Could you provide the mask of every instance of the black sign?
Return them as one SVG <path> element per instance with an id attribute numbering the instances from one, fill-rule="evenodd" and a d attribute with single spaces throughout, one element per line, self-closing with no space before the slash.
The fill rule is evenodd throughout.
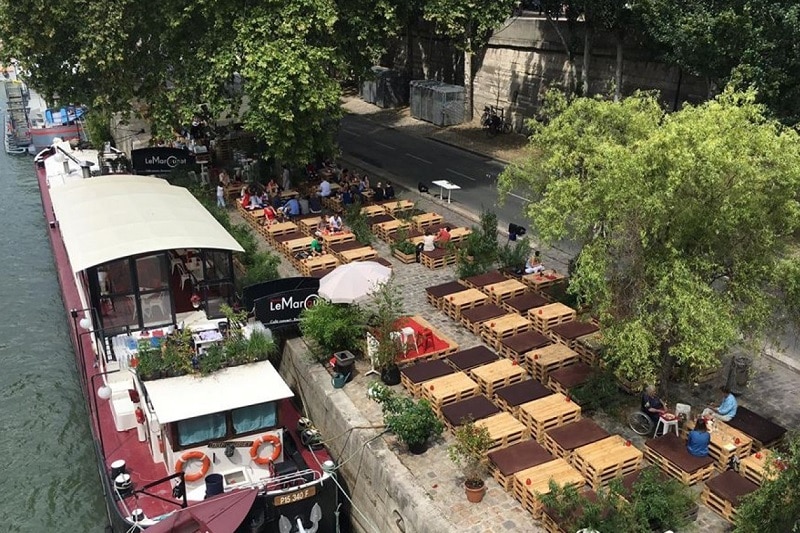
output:
<path id="1" fill-rule="evenodd" d="M 254 441 L 223 441 L 221 442 L 209 442 L 207 445 L 208 448 L 226 448 L 227 446 L 231 446 L 239 448 L 247 448 L 252 447 Z"/>
<path id="2" fill-rule="evenodd" d="M 154 147 L 134 150 L 131 153 L 132 165 L 134 173 L 143 175 L 164 174 L 168 174 L 174 169 L 180 166 L 188 165 L 192 166 L 195 165 L 195 155 L 186 150 L 167 147 Z"/>
<path id="3" fill-rule="evenodd" d="M 314 305 L 318 297 L 319 280 L 315 278 L 296 277 L 276 280 L 247 287 L 243 290 L 243 303 L 246 309 L 254 309 L 256 319 L 266 324 L 285 324 L 298 322 L 302 310 Z"/>

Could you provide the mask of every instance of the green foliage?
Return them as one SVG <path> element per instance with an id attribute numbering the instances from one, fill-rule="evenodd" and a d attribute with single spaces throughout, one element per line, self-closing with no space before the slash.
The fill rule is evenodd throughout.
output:
<path id="1" fill-rule="evenodd" d="M 463 472 L 466 484 L 471 488 L 480 488 L 483 484 L 487 474 L 487 454 L 492 445 L 492 440 L 486 425 L 476 425 L 472 419 L 465 421 L 455 429 L 455 441 L 448 449 L 448 456 Z"/>
<path id="2" fill-rule="evenodd" d="M 275 254 L 265 251 L 259 251 L 254 254 L 251 263 L 247 266 L 247 270 L 245 274 L 241 279 L 237 279 L 238 284 L 243 287 L 260 283 L 280 278 L 277 267 L 280 263 L 280 258 Z"/>
<path id="3" fill-rule="evenodd" d="M 482 210 L 478 227 L 472 226 L 472 232 L 465 239 L 462 246 L 457 251 L 457 275 L 461 278 L 482 274 L 493 269 L 498 258 L 497 223 L 497 217 L 494 212 L 487 210 Z"/>
<path id="4" fill-rule="evenodd" d="M 404 353 L 400 339 L 395 334 L 399 329 L 398 322 L 404 313 L 404 307 L 402 295 L 399 287 L 392 279 L 377 287 L 368 303 L 367 311 L 369 315 L 368 322 L 373 326 L 372 333 L 378 342 L 377 352 L 373 355 L 376 367 L 382 370 L 391 367 L 396 364 L 397 358 Z"/>
<path id="5" fill-rule="evenodd" d="M 207 375 L 216 372 L 225 366 L 227 360 L 225 352 L 222 345 L 216 343 L 210 345 L 202 356 L 198 358 L 198 369 L 202 375 Z"/>
<path id="6" fill-rule="evenodd" d="M 768 472 L 777 472 L 775 479 L 766 479 L 758 490 L 745 497 L 741 504 L 737 509 L 735 528 L 735 533 L 779 533 L 800 531 L 800 461 L 800 433 L 789 434 L 785 451 L 781 451 L 779 462 L 769 466 Z"/>
<path id="7" fill-rule="evenodd" d="M 345 212 L 344 219 L 345 224 L 355 236 L 356 240 L 361 243 L 367 245 L 371 244 L 373 240 L 373 235 L 370 227 L 368 223 L 368 217 L 362 212 L 360 203 L 355 203 L 348 206 Z"/>
<path id="8" fill-rule="evenodd" d="M 239 254 L 238 256 L 245 267 L 252 265 L 258 252 L 258 240 L 251 228 L 245 224 L 233 224 L 228 230 L 229 232 L 243 248 L 244 252 Z"/>
<path id="9" fill-rule="evenodd" d="M 531 254 L 531 245 L 529 237 L 526 236 L 516 241 L 509 241 L 497 250 L 499 263 L 504 268 L 517 269 L 524 268 L 527 260 Z"/>
<path id="10" fill-rule="evenodd" d="M 385 426 L 396 435 L 399 440 L 408 446 L 422 445 L 431 438 L 439 436 L 443 431 L 445 425 L 438 419 L 429 402 L 425 399 L 415 400 L 391 391 L 383 396 L 382 404 Z"/>
<path id="11" fill-rule="evenodd" d="M 113 141 L 112 133 L 110 127 L 111 117 L 110 113 L 106 113 L 101 109 L 94 109 L 86 115 L 85 124 L 85 129 L 88 137 L 93 147 L 101 149 L 105 142 L 109 142 Z"/>
<path id="12" fill-rule="evenodd" d="M 696 504 L 696 495 L 690 488 L 676 479 L 667 476 L 655 467 L 642 469 L 640 476 L 633 485 L 628 499 L 631 503 L 639 523 L 647 525 L 647 531 L 665 531 L 670 529 L 676 531 L 683 531 L 689 521 L 687 516 Z"/>
<path id="13" fill-rule="evenodd" d="M 620 485 L 614 481 L 608 489 L 604 488 L 596 492 L 596 498 L 591 499 L 580 493 L 574 485 L 559 486 L 556 480 L 551 479 L 549 483 L 549 493 L 537 495 L 548 512 L 565 531 L 576 531 L 583 528 L 596 531 L 615 531 L 633 533 L 649 533 L 650 530 L 638 521 L 631 506 L 620 497 Z"/>
<path id="14" fill-rule="evenodd" d="M 365 334 L 365 326 L 364 313 L 359 306 L 344 304 L 336 304 L 323 300 L 318 300 L 315 305 L 302 311 L 300 319 L 300 330 L 310 343 L 314 356 L 321 362 L 327 361 L 334 352 L 348 350 L 354 353 L 362 353 Z"/>
<path id="15" fill-rule="evenodd" d="M 456 0 L 428 0 L 424 5 L 424 18 L 429 21 L 435 23 L 437 31 L 453 39 L 455 46 L 468 53 L 473 54 L 486 44 L 493 30 L 502 25 L 511 13 L 517 1 L 511 0 L 490 0 L 467 2 Z"/>
<path id="16" fill-rule="evenodd" d="M 585 383 L 570 390 L 570 395 L 581 407 L 583 412 L 590 413 L 601 409 L 607 413 L 612 413 L 622 404 L 627 401 L 627 396 L 623 395 L 619 390 L 616 378 L 613 373 L 605 369 L 595 368 L 589 378 Z"/>

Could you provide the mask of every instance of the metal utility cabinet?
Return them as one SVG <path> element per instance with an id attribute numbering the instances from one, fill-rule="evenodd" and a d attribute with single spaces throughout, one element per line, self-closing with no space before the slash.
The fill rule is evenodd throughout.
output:
<path id="1" fill-rule="evenodd" d="M 415 80 L 410 82 L 410 100 L 411 116 L 418 119 L 427 121 L 440 126 L 448 126 L 463 123 L 465 116 L 465 87 L 447 84 L 433 80 Z"/>

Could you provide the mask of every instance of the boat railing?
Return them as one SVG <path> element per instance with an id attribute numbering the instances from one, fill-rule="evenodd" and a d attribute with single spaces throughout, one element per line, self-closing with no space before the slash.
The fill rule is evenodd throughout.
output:
<path id="1" fill-rule="evenodd" d="M 267 479 L 262 479 L 244 483 L 236 484 L 235 489 L 256 487 L 265 492 L 271 494 L 294 490 L 303 485 L 316 482 L 323 478 L 320 472 L 310 469 L 306 469 L 295 472 Z"/>

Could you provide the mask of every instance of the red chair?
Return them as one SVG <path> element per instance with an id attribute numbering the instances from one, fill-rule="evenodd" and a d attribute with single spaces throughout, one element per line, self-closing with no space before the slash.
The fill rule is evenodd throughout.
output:
<path id="1" fill-rule="evenodd" d="M 435 342 L 434 337 L 432 331 L 428 328 L 424 328 L 421 332 L 417 334 L 417 352 L 422 353 L 427 350 L 428 345 L 429 343 L 431 348 L 435 348 Z"/>

